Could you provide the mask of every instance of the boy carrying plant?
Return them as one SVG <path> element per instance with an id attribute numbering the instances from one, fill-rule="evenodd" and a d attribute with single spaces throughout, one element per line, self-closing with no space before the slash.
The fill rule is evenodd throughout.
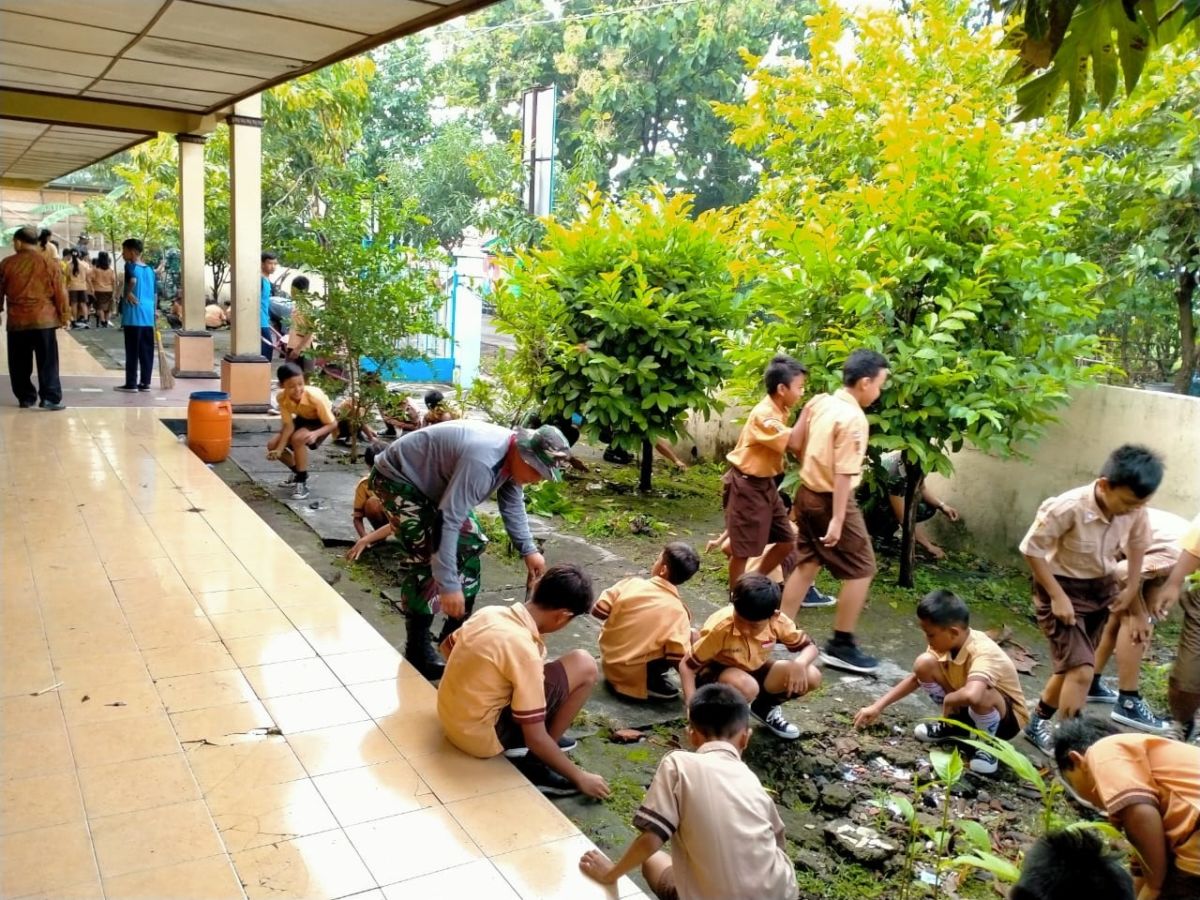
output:
<path id="1" fill-rule="evenodd" d="M 855 728 L 863 728 L 875 722 L 885 709 L 919 688 L 940 708 L 942 717 L 956 720 L 1005 741 L 1017 736 L 1029 717 L 1018 674 L 1012 660 L 986 633 L 969 628 L 969 609 L 960 598 L 948 590 L 935 590 L 924 597 L 917 606 L 917 617 L 927 642 L 927 649 L 914 660 L 912 673 L 875 702 L 859 710 L 854 719 Z M 917 724 L 914 734 L 920 741 L 938 742 L 966 736 L 965 732 L 940 721 Z M 984 751 L 976 751 L 969 764 L 973 772 L 990 775 L 997 771 L 998 762 L 994 756 Z"/>

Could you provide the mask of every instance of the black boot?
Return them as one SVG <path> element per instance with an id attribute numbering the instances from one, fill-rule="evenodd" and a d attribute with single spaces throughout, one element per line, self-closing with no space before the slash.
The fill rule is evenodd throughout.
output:
<path id="1" fill-rule="evenodd" d="M 419 614 L 409 613 L 407 617 L 405 646 L 403 655 L 408 662 L 414 666 L 421 675 L 430 681 L 436 681 L 442 677 L 445 665 L 440 655 L 432 642 L 430 632 L 434 617 L 429 614 Z"/>

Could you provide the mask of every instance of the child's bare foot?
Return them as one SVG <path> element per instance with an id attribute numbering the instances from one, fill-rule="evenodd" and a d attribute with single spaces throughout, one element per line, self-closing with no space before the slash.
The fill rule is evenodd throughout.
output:
<path id="1" fill-rule="evenodd" d="M 602 884 L 614 884 L 617 879 L 612 877 L 614 865 L 610 858 L 598 850 L 590 850 L 582 856 L 579 865 L 582 872 L 590 878 Z"/>

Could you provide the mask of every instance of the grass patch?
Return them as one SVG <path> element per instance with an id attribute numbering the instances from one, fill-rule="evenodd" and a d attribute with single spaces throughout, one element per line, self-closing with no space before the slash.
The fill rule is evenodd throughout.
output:
<path id="1" fill-rule="evenodd" d="M 889 896 L 895 896 L 896 886 L 878 872 L 850 863 L 844 863 L 837 866 L 831 876 L 821 876 L 809 870 L 797 870 L 797 879 L 801 897 L 826 900 L 869 900 Z"/>

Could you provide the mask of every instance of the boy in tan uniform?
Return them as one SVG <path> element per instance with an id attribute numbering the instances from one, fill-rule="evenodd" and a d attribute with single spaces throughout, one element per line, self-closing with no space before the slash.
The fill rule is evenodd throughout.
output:
<path id="1" fill-rule="evenodd" d="M 732 591 L 746 568 L 748 558 L 761 556 L 759 571 L 772 571 L 788 556 L 794 543 L 794 533 L 778 491 L 776 478 L 784 472 L 785 453 L 799 451 L 799 424 L 791 429 L 785 422 L 802 395 L 807 375 L 805 367 L 790 357 L 779 354 L 766 368 L 764 379 L 767 395 L 751 410 L 734 449 L 727 456 L 730 468 L 723 477 L 723 506 L 726 530 L 730 540 L 729 587 Z M 765 555 L 767 545 L 774 545 Z"/>
<path id="2" fill-rule="evenodd" d="M 1018 674 L 1012 660 L 987 634 L 970 628 L 968 607 L 959 597 L 947 590 L 936 590 L 926 595 L 918 604 L 917 616 L 927 641 L 927 649 L 915 659 L 912 673 L 877 701 L 859 710 L 854 720 L 855 728 L 863 728 L 876 721 L 884 709 L 920 688 L 937 704 L 940 714 L 1004 740 L 1017 736 L 1029 717 Z M 965 736 L 965 732 L 940 721 L 918 723 L 914 732 L 919 740 L 934 743 Z M 975 773 L 990 775 L 997 771 L 998 761 L 989 753 L 976 751 L 969 764 Z"/>
<path id="3" fill-rule="evenodd" d="M 1096 481 L 1044 501 L 1019 547 L 1034 576 L 1034 604 L 1038 624 L 1050 643 L 1053 673 L 1043 690 L 1035 713 L 1024 731 L 1028 740 L 1048 755 L 1054 750 L 1051 721 L 1057 711 L 1065 721 L 1081 713 L 1094 673 L 1095 649 L 1111 611 L 1128 617 L 1131 638 L 1140 644 L 1148 635 L 1148 615 L 1141 596 L 1143 561 L 1151 537 L 1145 506 L 1163 478 L 1163 462 L 1152 450 L 1136 445 L 1123 445 L 1109 455 Z M 1121 553 L 1127 559 L 1128 581 L 1122 590 L 1114 573 Z"/>
<path id="4" fill-rule="evenodd" d="M 1200 895 L 1200 749 L 1165 737 L 1140 734 L 1106 735 L 1094 722 L 1081 718 L 1061 725 L 1054 746 L 1054 757 L 1064 780 L 1084 800 L 1103 810 L 1124 834 L 1137 853 L 1141 870 L 1134 875 L 1139 900 L 1192 900 Z"/>
<path id="5" fill-rule="evenodd" d="M 1181 554 L 1157 597 L 1157 607 L 1153 612 L 1161 620 L 1178 601 L 1183 613 L 1184 618 L 1176 657 L 1168 683 L 1168 700 L 1174 719 L 1182 725 L 1185 741 L 1193 740 L 1196 730 L 1196 714 L 1200 707 L 1200 586 L 1185 592 L 1185 581 L 1200 568 L 1200 515 L 1197 515 L 1180 543 Z"/>
<path id="6" fill-rule="evenodd" d="M 632 577 L 624 579 L 602 593 L 592 610 L 592 615 L 604 623 L 599 638 L 603 673 L 611 689 L 618 695 L 637 700 L 678 698 L 679 692 L 666 677 L 667 671 L 678 666 L 691 644 L 691 613 L 679 595 L 678 587 L 692 577 L 699 568 L 699 558 L 692 546 L 679 542 L 667 544 L 650 571 L 650 578 Z"/>
<path id="7" fill-rule="evenodd" d="M 267 459 L 282 461 L 293 473 L 280 485 L 293 487 L 292 500 L 305 500 L 309 495 L 307 463 L 309 450 L 317 448 L 338 426 L 330 400 L 320 388 L 306 384 L 304 374 L 297 364 L 289 362 L 278 367 L 277 376 L 280 390 L 276 398 L 281 418 L 281 430 L 267 444 Z"/>
<path id="8" fill-rule="evenodd" d="M 544 794 L 567 795 L 579 792 L 603 800 L 610 792 L 604 778 L 576 766 L 564 753 L 576 745 L 563 735 L 586 701 L 598 675 L 595 661 L 587 651 L 576 649 L 545 663 L 546 648 L 541 636 L 560 630 L 577 616 L 588 613 L 594 601 L 590 577 L 577 565 L 555 565 L 544 572 L 528 600 L 508 606 L 493 606 L 477 611 L 441 643 L 447 661 L 438 691 L 437 713 L 448 740 L 462 751 L 483 759 L 504 753 Z"/>
<path id="9" fill-rule="evenodd" d="M 876 566 L 870 535 L 853 494 L 861 481 L 868 440 L 868 422 L 863 411 L 877 400 L 888 377 L 888 361 L 876 351 L 861 349 L 851 352 L 843 367 L 843 387 L 834 393 L 818 396 L 807 404 L 797 424 L 801 434 L 801 482 L 793 504 L 798 527 L 797 564 L 784 588 L 783 613 L 794 617 L 814 581 L 819 568 L 824 567 L 842 582 L 835 615 L 833 636 L 824 646 L 821 656 L 826 665 L 866 675 L 877 670 L 878 660 L 859 649 L 854 637 L 855 626 L 865 604 Z"/>
<path id="10" fill-rule="evenodd" d="M 822 680 L 820 669 L 814 665 L 818 650 L 804 632 L 779 610 L 780 588 L 762 573 L 746 573 L 739 580 L 733 593 L 732 602 L 708 618 L 680 667 L 680 676 L 685 703 L 689 702 L 697 687 L 716 682 L 730 685 L 740 691 L 751 704 L 751 713 L 779 738 L 793 741 L 799 737 L 799 729 L 784 718 L 780 705 L 788 698 L 802 696 L 817 688 Z M 790 660 L 772 659 L 772 651 L 777 642 L 797 656 Z"/>
<path id="11" fill-rule="evenodd" d="M 793 863 L 788 855 L 784 825 L 770 796 L 741 757 L 749 741 L 749 712 L 745 699 L 730 686 L 717 684 L 701 688 L 688 705 L 688 736 L 696 752 L 674 751 L 663 758 L 632 824 L 641 832 L 616 864 L 598 850 L 587 851 L 579 862 L 585 875 L 605 885 L 613 885 L 623 875 L 640 866 L 649 887 L 659 900 L 722 900 L 751 896 L 759 900 L 794 900 L 798 891 Z M 669 840 L 670 857 L 659 849 Z"/>

